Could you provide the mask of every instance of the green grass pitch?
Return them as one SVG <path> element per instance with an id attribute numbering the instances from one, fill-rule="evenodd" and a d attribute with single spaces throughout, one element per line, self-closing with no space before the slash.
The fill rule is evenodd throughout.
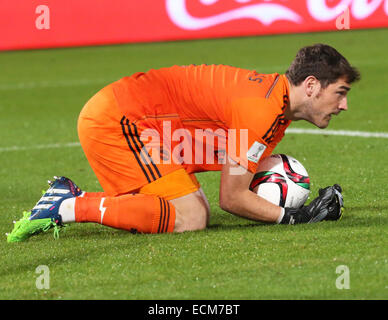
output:
<path id="1" fill-rule="evenodd" d="M 284 72 L 300 47 L 320 42 L 334 46 L 362 71 L 362 81 L 354 86 L 349 95 L 349 110 L 332 120 L 329 129 L 388 133 L 387 56 L 388 30 L 373 30 L 177 42 L 11 52 L 0 53 L 0 178 L 0 254 L 0 299 L 276 299 L 388 299 L 388 139 L 323 135 L 288 134 L 274 152 L 290 154 L 306 166 L 312 181 L 312 195 L 316 195 L 319 187 L 340 182 L 343 188 L 346 210 L 342 221 L 296 226 L 268 225 L 241 219 L 222 211 L 218 205 L 219 173 L 200 173 L 198 177 L 211 204 L 212 213 L 209 228 L 203 231 L 163 235 L 136 235 L 95 224 L 71 224 L 55 241 L 51 231 L 35 237 L 24 243 L 8 244 L 4 234 L 12 230 L 12 221 L 20 219 L 23 210 L 30 210 L 47 187 L 46 180 L 55 175 L 69 176 L 84 190 L 97 192 L 101 189 L 80 147 L 69 143 L 77 142 L 76 121 L 82 106 L 96 92 L 108 83 L 134 72 L 178 64 L 225 64 L 254 69 L 262 73 Z M 50 289 L 38 289 L 36 267 L 47 265 L 50 271 Z M 348 266 L 350 288 L 340 290 L 335 286 L 341 274 L 335 271 L 342 265 Z M 307 123 L 295 122 L 291 128 L 314 128 Z"/>

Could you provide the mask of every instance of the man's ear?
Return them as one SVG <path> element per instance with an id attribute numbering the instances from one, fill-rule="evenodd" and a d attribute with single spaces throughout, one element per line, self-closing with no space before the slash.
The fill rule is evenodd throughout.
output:
<path id="1" fill-rule="evenodd" d="M 305 94 L 309 97 L 320 91 L 321 87 L 320 81 L 314 76 L 309 76 L 304 80 L 303 84 L 305 92 Z"/>

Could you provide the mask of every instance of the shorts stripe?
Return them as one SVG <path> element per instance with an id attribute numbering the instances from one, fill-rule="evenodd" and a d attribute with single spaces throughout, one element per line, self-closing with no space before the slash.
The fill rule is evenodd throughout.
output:
<path id="1" fill-rule="evenodd" d="M 141 148 L 147 156 L 155 170 L 159 178 L 161 178 L 162 177 L 159 170 L 158 169 L 156 165 L 153 161 L 151 157 L 147 151 L 146 150 L 143 143 L 140 139 L 137 129 L 136 125 L 133 122 L 132 124 L 133 128 L 134 126 L 135 136 L 140 144 Z"/>
<path id="2" fill-rule="evenodd" d="M 125 117 L 124 115 L 120 122 L 122 129 L 122 131 L 126 139 L 128 145 L 135 157 L 141 169 L 146 177 L 148 182 L 149 182 L 150 184 L 151 180 L 146 171 L 138 155 L 131 144 L 130 140 L 126 131 L 125 128 L 124 123 Z"/>
<path id="3" fill-rule="evenodd" d="M 134 145 L 141 158 L 141 159 L 146 166 L 154 181 L 155 180 L 157 179 L 152 169 L 149 164 L 149 163 L 146 159 L 145 154 L 144 156 L 145 151 L 141 149 L 137 143 L 134 137 L 134 133 L 133 133 L 128 119 L 127 118 L 126 123 L 129 134 Z M 147 152 L 148 158 L 149 156 Z"/>

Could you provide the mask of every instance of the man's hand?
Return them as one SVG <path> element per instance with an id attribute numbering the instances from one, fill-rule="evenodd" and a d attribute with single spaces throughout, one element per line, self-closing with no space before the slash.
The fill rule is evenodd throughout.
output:
<path id="1" fill-rule="evenodd" d="M 337 220 L 341 218 L 342 214 L 343 202 L 342 191 L 341 187 L 337 184 L 319 190 L 319 196 L 313 200 L 311 202 L 308 206 L 304 206 L 300 208 L 296 209 L 292 208 L 285 208 L 284 215 L 280 223 L 285 224 L 311 223 L 318 222 L 324 220 Z"/>
<path id="2" fill-rule="evenodd" d="M 330 204 L 328 208 L 329 211 L 328 214 L 324 220 L 339 220 L 342 216 L 344 205 L 344 203 L 342 193 L 342 188 L 337 184 L 336 183 L 333 187 L 335 192 L 335 195 L 333 200 Z"/>

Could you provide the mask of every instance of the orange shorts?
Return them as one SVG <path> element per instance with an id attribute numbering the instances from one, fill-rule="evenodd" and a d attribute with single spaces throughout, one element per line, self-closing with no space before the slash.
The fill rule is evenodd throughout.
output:
<path id="1" fill-rule="evenodd" d="M 78 121 L 78 133 L 81 145 L 86 156 L 104 191 L 111 196 L 130 193 L 140 193 L 157 195 L 168 200 L 183 196 L 198 190 L 200 186 L 194 174 L 189 174 L 181 164 L 156 162 L 147 151 L 140 137 L 143 130 L 149 129 L 153 125 L 146 119 L 130 119 L 122 114 L 117 104 L 111 84 L 101 90 L 88 101 L 81 112 Z"/>

